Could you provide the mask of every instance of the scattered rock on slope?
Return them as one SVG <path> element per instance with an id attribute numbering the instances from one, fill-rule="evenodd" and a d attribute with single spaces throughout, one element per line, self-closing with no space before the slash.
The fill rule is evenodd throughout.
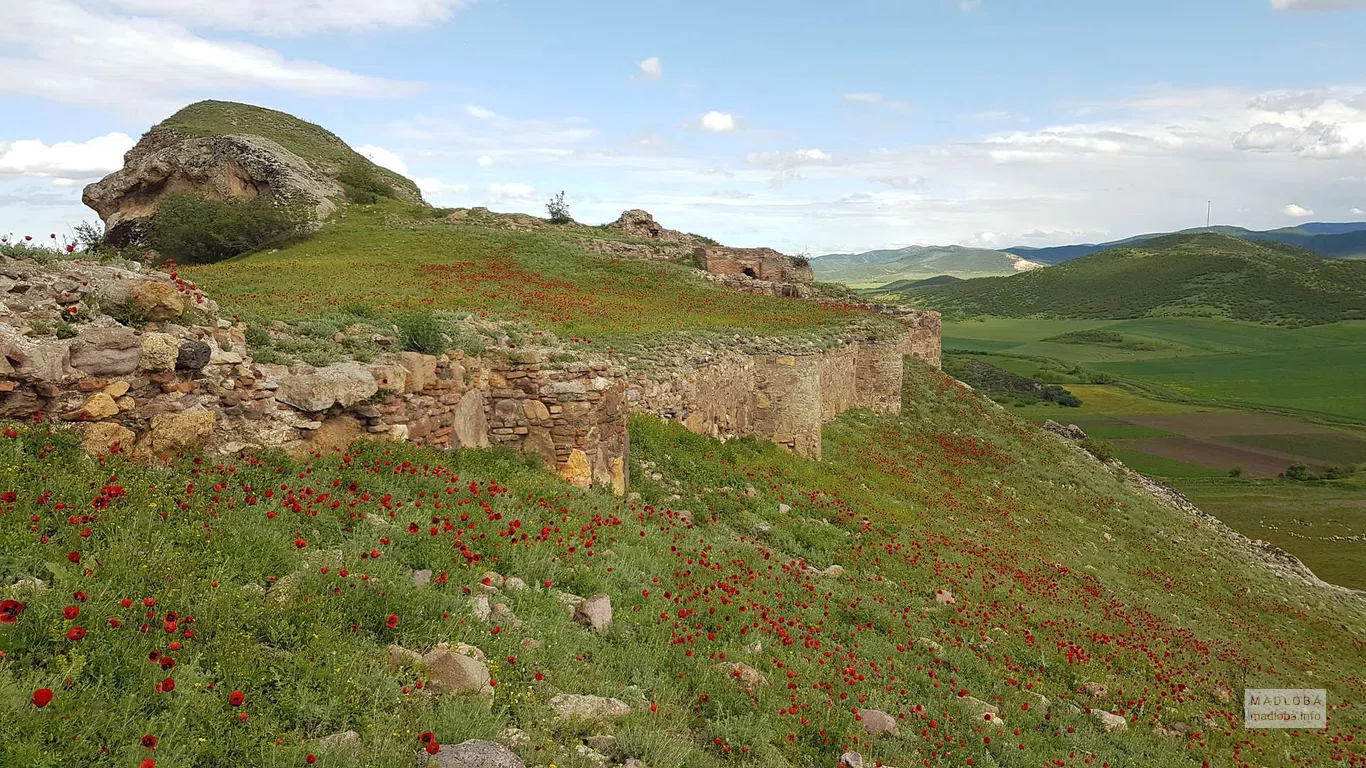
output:
<path id="1" fill-rule="evenodd" d="M 525 768 L 525 763 L 506 747 L 495 742 L 479 740 L 470 740 L 457 745 L 444 745 L 436 755 L 428 755 L 424 752 L 418 753 L 416 764 L 417 768 Z"/>

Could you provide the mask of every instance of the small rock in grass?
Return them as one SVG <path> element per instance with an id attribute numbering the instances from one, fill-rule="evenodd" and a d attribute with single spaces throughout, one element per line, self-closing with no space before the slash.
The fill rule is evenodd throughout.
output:
<path id="1" fill-rule="evenodd" d="M 607 594 L 597 594 L 585 600 L 574 609 L 573 620 L 588 627 L 597 632 L 606 632 L 612 621 L 612 610 L 610 598 Z"/>

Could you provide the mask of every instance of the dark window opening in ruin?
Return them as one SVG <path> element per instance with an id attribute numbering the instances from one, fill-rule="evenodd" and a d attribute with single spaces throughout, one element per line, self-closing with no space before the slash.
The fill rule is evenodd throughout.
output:
<path id="1" fill-rule="evenodd" d="M 744 274 L 751 278 L 758 279 L 758 276 L 754 268 L 750 267 L 746 267 L 742 269 Z"/>

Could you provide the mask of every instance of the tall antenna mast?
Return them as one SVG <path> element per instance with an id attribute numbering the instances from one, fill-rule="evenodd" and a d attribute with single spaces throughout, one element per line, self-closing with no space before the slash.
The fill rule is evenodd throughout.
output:
<path id="1" fill-rule="evenodd" d="M 1210 227 L 1212 207 L 1212 200 L 1207 201 L 1207 222 L 1206 227 L 1207 231 Z"/>

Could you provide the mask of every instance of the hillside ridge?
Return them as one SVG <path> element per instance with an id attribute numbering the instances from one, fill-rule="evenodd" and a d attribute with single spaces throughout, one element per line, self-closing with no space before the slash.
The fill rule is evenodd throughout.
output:
<path id="1" fill-rule="evenodd" d="M 1366 262 L 1328 259 L 1296 247 L 1277 243 L 1250 241 L 1228 235 L 1206 233 L 1189 235 L 1171 235 L 1085 256 L 1053 267 L 1009 277 L 975 279 L 956 284 L 902 289 L 881 294 L 957 316 L 979 316 L 1087 318 L 1127 318 L 1164 315 L 1222 316 L 1240 320 L 1297 326 L 1366 318 Z"/>

